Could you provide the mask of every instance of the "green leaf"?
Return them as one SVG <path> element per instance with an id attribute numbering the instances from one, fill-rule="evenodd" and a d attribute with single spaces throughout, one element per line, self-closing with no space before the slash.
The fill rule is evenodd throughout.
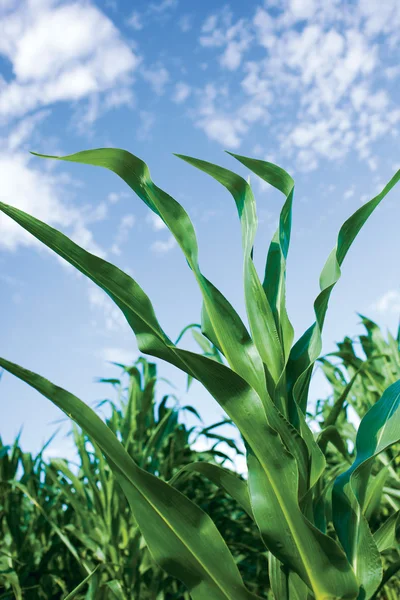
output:
<path id="1" fill-rule="evenodd" d="M 334 445 L 339 452 L 340 452 L 347 462 L 350 462 L 349 453 L 345 442 L 340 434 L 339 430 L 335 426 L 330 425 L 323 430 L 319 433 L 317 438 L 317 442 L 321 449 L 324 454 L 325 454 L 328 443 L 329 442 Z"/>
<path id="2" fill-rule="evenodd" d="M 287 380 L 289 388 L 289 403 L 295 400 L 302 410 L 306 412 L 307 397 L 313 366 L 321 351 L 322 346 L 321 335 L 325 317 L 331 292 L 341 275 L 340 267 L 353 242 L 364 224 L 375 209 L 400 179 L 400 169 L 379 194 L 359 208 L 342 226 L 339 232 L 337 244 L 330 254 L 320 275 L 320 287 L 321 291 L 314 303 L 314 308 L 316 320 L 313 324 L 300 338 L 292 348 L 287 367 Z"/>
<path id="3" fill-rule="evenodd" d="M 381 503 L 383 488 L 387 480 L 389 471 L 388 467 L 382 467 L 376 476 L 370 478 L 365 493 L 365 499 L 363 505 L 363 511 L 367 520 L 369 521 L 373 515 L 379 508 Z"/>
<path id="4" fill-rule="evenodd" d="M 356 438 L 356 457 L 350 468 L 336 479 L 333 490 L 333 518 L 336 531 L 348 557 L 368 598 L 374 593 L 382 577 L 382 567 L 379 552 L 363 512 L 364 508 L 373 459 L 381 452 L 400 440 L 400 380 L 388 387 L 381 398 L 365 415 L 361 421 Z"/>
<path id="5" fill-rule="evenodd" d="M 390 579 L 399 571 L 400 571 L 400 560 L 397 560 L 397 561 L 393 563 L 387 568 L 383 574 L 382 580 L 376 592 L 371 598 L 371 600 L 375 600 L 378 598 L 378 594 Z"/>
<path id="6" fill-rule="evenodd" d="M 241 479 L 233 472 L 211 463 L 201 462 L 195 462 L 184 466 L 169 482 L 172 486 L 185 475 L 194 472 L 200 473 L 206 477 L 216 485 L 227 493 L 238 502 L 241 507 L 250 517 L 254 519 L 250 501 L 247 483 Z"/>
<path id="7" fill-rule="evenodd" d="M 272 555 L 269 556 L 269 574 L 271 589 L 272 589 L 275 600 L 308 600 L 311 596 L 308 588 L 303 581 L 299 578 L 297 574 L 289 570 Z"/>
<path id="8" fill-rule="evenodd" d="M 286 365 L 293 340 L 294 332 L 286 311 L 285 291 L 286 263 L 290 243 L 292 212 L 292 206 L 294 191 L 294 180 L 284 169 L 272 163 L 257 159 L 250 158 L 228 152 L 232 156 L 269 184 L 273 186 L 285 195 L 286 199 L 280 214 L 279 224 L 269 248 L 266 264 L 263 285 L 267 298 L 272 310 L 284 353 Z"/>
<path id="9" fill-rule="evenodd" d="M 121 309 L 137 336 L 140 350 L 170 362 L 198 379 L 214 397 L 235 423 L 254 454 L 257 473 L 253 477 L 252 494 L 253 512 L 268 544 L 279 552 L 279 556 L 311 586 L 318 600 L 334 595 L 340 595 L 344 598 L 355 598 L 357 585 L 350 567 L 336 543 L 313 527 L 301 512 L 298 502 L 299 479 L 298 466 L 308 456 L 304 451 L 304 442 L 278 411 L 268 396 L 264 397 L 264 405 L 255 389 L 241 376 L 222 364 L 203 356 L 176 348 L 161 329 L 148 298 L 134 280 L 112 265 L 88 253 L 59 232 L 17 209 L 1 204 L 0 208 L 30 232 L 105 290 Z M 142 196 L 153 200 L 155 192 L 165 201 L 163 194 L 151 183 L 144 168 L 141 179 L 133 178 Z M 131 177 L 130 162 L 134 159 L 142 170 L 144 164 L 128 153 L 129 165 L 119 162 L 122 150 L 116 154 L 118 166 L 124 169 L 124 175 Z M 211 290 L 211 302 L 220 301 L 220 297 L 212 295 L 213 288 L 210 283 L 207 289 Z M 241 347 L 242 357 L 248 368 L 249 363 L 248 354 Z M 211 336 L 215 336 L 216 324 L 215 318 L 211 326 Z M 104 151 L 109 159 L 114 156 L 111 150 Z M 168 195 L 168 205 L 178 209 Z M 282 440 L 293 454 L 287 452 Z M 149 522 L 148 514 L 144 520 L 145 524 Z M 228 351 L 224 345 L 224 355 Z"/>
<path id="10" fill-rule="evenodd" d="M 236 204 L 242 228 L 242 243 L 244 255 L 244 285 L 246 308 L 252 336 L 259 353 L 267 369 L 270 379 L 269 392 L 273 394 L 275 386 L 283 369 L 283 354 L 275 321 L 270 305 L 264 292 L 252 259 L 253 248 L 257 227 L 257 220 L 254 196 L 250 186 L 243 178 L 229 170 L 206 161 L 183 155 L 175 154 L 180 158 L 211 176 L 224 186 L 232 195 Z"/>
<path id="11" fill-rule="evenodd" d="M 257 597 L 245 588 L 236 565 L 223 539 L 209 516 L 181 493 L 165 482 L 141 469 L 130 457 L 113 433 L 89 407 L 75 396 L 38 375 L 4 359 L 0 359 L 0 365 L 41 393 L 73 419 L 98 443 L 124 492 L 148 546 L 156 562 L 171 575 L 181 580 L 187 586 L 194 600 L 207 600 L 211 597 L 220 600 L 255 600 Z"/>
<path id="12" fill-rule="evenodd" d="M 63 599 L 66 600 L 72 600 L 77 596 L 78 592 L 80 592 L 90 580 L 95 573 L 97 572 L 100 567 L 103 567 L 103 565 L 98 565 L 90 574 Z"/>
<path id="13" fill-rule="evenodd" d="M 277 452 L 277 445 L 271 433 L 269 437 L 269 467 L 276 475 L 273 483 L 278 483 L 279 489 L 270 485 L 263 472 L 262 465 L 249 447 L 247 452 L 248 482 L 253 512 L 263 540 L 266 546 L 279 560 L 298 574 L 314 593 L 316 600 L 327 600 L 331 598 L 356 599 L 358 594 L 358 584 L 344 554 L 335 541 L 313 526 L 300 510 L 297 498 L 297 473 L 294 459 L 286 450 Z"/>
<path id="14" fill-rule="evenodd" d="M 381 526 L 374 534 L 374 539 L 379 551 L 382 552 L 389 549 L 398 547 L 398 543 L 396 537 L 396 532 L 400 525 L 400 510 L 391 515 Z"/>
<path id="15" fill-rule="evenodd" d="M 120 176 L 148 207 L 164 221 L 180 246 L 200 288 L 205 306 L 219 343 L 231 367 L 255 388 L 262 397 L 265 392 L 265 375 L 259 355 L 244 325 L 239 316 L 227 300 L 215 286 L 203 276 L 199 268 L 197 240 L 193 226 L 188 215 L 181 205 L 152 181 L 148 167 L 141 159 L 122 149 L 101 148 L 82 152 L 62 157 L 50 156 L 33 153 L 37 156 L 105 167 Z"/>

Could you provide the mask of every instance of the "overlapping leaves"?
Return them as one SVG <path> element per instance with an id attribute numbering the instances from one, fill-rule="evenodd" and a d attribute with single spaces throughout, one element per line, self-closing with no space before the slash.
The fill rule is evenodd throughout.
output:
<path id="1" fill-rule="evenodd" d="M 255 203 L 250 185 L 231 171 L 190 157 L 181 157 L 210 174 L 227 188 L 234 197 L 241 221 L 244 256 L 244 288 L 251 335 L 230 303 L 200 271 L 196 238 L 193 226 L 186 212 L 173 198 L 153 183 L 146 163 L 128 152 L 116 149 L 97 149 L 62 157 L 47 157 L 105 167 L 118 174 L 132 189 L 165 223 L 179 244 L 196 279 L 203 297 L 203 332 L 225 357 L 229 367 L 210 357 L 183 350 L 172 343 L 159 324 L 149 299 L 135 281 L 113 265 L 85 251 L 61 233 L 19 210 L 1 203 L 0 209 L 102 288 L 121 309 L 136 336 L 141 350 L 170 362 L 201 382 L 236 424 L 246 443 L 249 472 L 248 488 L 252 511 L 266 546 L 283 565 L 292 572 L 291 583 L 298 575 L 317 600 L 333 598 L 355 599 L 364 580 L 357 581 L 352 566 L 337 543 L 315 526 L 312 505 L 313 486 L 317 483 L 324 466 L 323 456 L 304 419 L 309 381 L 313 365 L 321 349 L 321 332 L 331 290 L 340 276 L 340 265 L 363 224 L 400 177 L 398 172 L 379 195 L 354 213 L 340 229 L 337 246 L 332 252 L 321 274 L 321 292 L 315 302 L 316 322 L 290 350 L 294 333 L 285 308 L 285 271 L 290 235 L 294 182 L 286 172 L 271 163 L 235 156 L 245 166 L 282 191 L 286 196 L 278 230 L 273 239 L 268 254 L 264 284 L 260 283 L 253 262 L 253 247 L 256 229 Z M 2 366 L 35 387 L 69 414 L 96 439 L 121 485 L 152 553 L 165 570 L 183 580 L 194 598 L 204 598 L 211 592 L 215 598 L 252 597 L 243 585 L 227 549 L 211 521 L 174 488 L 142 471 L 110 434 L 105 432 L 102 422 L 74 396 L 11 362 L 1 359 Z M 214 564 L 222 560 L 224 565 L 219 574 Z M 155 525 L 166 534 L 164 538 L 155 533 Z"/>

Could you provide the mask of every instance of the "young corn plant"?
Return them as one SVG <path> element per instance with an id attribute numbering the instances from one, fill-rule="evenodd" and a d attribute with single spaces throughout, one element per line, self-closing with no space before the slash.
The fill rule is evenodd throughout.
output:
<path id="1" fill-rule="evenodd" d="M 333 488 L 332 517 L 337 540 L 326 532 L 316 509 L 315 491 L 327 462 L 306 421 L 307 399 L 312 370 L 321 350 L 321 335 L 330 294 L 341 273 L 340 268 L 354 240 L 364 223 L 400 178 L 399 170 L 378 195 L 358 209 L 341 227 L 337 243 L 328 258 L 320 276 L 320 292 L 314 303 L 316 320 L 292 347 L 294 333 L 285 306 L 285 271 L 290 239 L 294 180 L 278 165 L 237 155 L 231 155 L 250 170 L 282 192 L 285 197 L 279 223 L 269 249 L 263 284 L 253 264 L 253 247 L 257 226 L 255 201 L 250 184 L 234 172 L 205 161 L 181 155 L 181 159 L 213 177 L 229 191 L 236 204 L 242 228 L 244 291 L 250 333 L 230 302 L 200 270 L 195 229 L 182 206 L 152 181 L 147 164 L 125 150 L 104 148 L 86 151 L 63 157 L 38 156 L 105 167 L 120 176 L 136 194 L 169 228 L 182 250 L 203 296 L 202 334 L 216 346 L 227 363 L 180 348 L 170 340 L 157 319 L 149 298 L 134 279 L 108 262 L 85 251 L 60 232 L 22 211 L 0 202 L 1 210 L 103 289 L 120 308 L 136 336 L 140 351 L 166 360 L 202 383 L 237 426 L 246 444 L 248 471 L 247 485 L 219 466 L 201 467 L 204 474 L 231 493 L 254 519 L 270 555 L 269 576 L 275 599 L 295 598 L 320 600 L 372 598 L 382 581 L 382 562 L 378 546 L 362 512 L 369 485 L 374 458 L 400 439 L 400 380 L 390 386 L 362 420 L 356 439 L 356 458 L 350 467 L 336 478 Z M 97 442 L 124 492 L 152 556 L 165 571 L 183 582 L 194 600 L 248 600 L 258 597 L 247 589 L 231 553 L 210 517 L 175 487 L 142 469 L 98 416 L 80 399 L 36 374 L 2 358 L 0 365 L 42 393 L 73 419 Z"/>
<path id="2" fill-rule="evenodd" d="M 395 338 L 388 330 L 386 341 L 377 324 L 363 315 L 359 315 L 366 330 L 366 335 L 359 335 L 358 339 L 346 337 L 342 342 L 337 343 L 338 350 L 325 355 L 319 359 L 323 371 L 333 388 L 333 397 L 320 402 L 318 413 L 323 419 L 324 432 L 329 432 L 329 439 L 332 443 L 327 456 L 327 465 L 326 474 L 331 473 L 327 480 L 332 480 L 336 469 L 345 470 L 349 459 L 347 440 L 353 447 L 356 437 L 356 430 L 347 417 L 347 410 L 350 406 L 360 420 L 379 400 L 383 391 L 400 377 L 400 327 Z M 395 444 L 378 455 L 379 460 L 372 466 L 371 479 L 362 511 L 375 537 L 379 540 L 386 576 L 400 567 L 400 548 L 396 534 L 400 529 L 400 479 L 398 469 L 400 444 Z M 391 600 L 400 597 L 400 581 L 393 577 L 380 593 L 379 598 Z M 334 357 L 341 359 L 339 363 L 334 363 L 327 358 Z M 364 357 L 358 355 L 356 344 L 359 345 Z"/>

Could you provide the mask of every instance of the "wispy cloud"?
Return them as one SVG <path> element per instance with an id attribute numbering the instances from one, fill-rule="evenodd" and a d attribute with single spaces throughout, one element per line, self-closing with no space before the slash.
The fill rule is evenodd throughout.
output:
<path id="1" fill-rule="evenodd" d="M 127 24 L 131 27 L 136 31 L 140 31 L 144 27 L 142 17 L 139 12 L 135 10 L 127 20 Z"/>
<path id="2" fill-rule="evenodd" d="M 376 302 L 371 305 L 371 309 L 375 310 L 381 314 L 394 313 L 400 313 L 400 291 L 396 290 L 389 290 L 379 298 L 378 298 Z"/>
<path id="3" fill-rule="evenodd" d="M 143 66 L 141 70 L 141 74 L 143 78 L 149 83 L 153 91 L 159 96 L 164 95 L 165 87 L 168 82 L 170 78 L 168 70 L 161 64 L 157 64 L 150 67 Z"/>
<path id="4" fill-rule="evenodd" d="M 193 19 L 191 15 L 187 14 L 185 14 L 180 17 L 178 21 L 178 25 L 180 30 L 184 33 L 185 33 L 189 32 L 192 28 L 193 26 L 193 22 L 192 24 Z"/>
<path id="5" fill-rule="evenodd" d="M 167 228 L 167 227 L 164 222 L 157 214 L 153 212 L 149 212 L 146 218 L 147 223 L 149 223 L 154 231 L 159 231 Z"/>
<path id="6" fill-rule="evenodd" d="M 99 357 L 105 361 L 112 362 L 117 362 L 121 364 L 128 365 L 132 365 L 137 357 L 137 350 L 124 348 L 120 347 L 104 347 L 99 353 Z"/>
<path id="7" fill-rule="evenodd" d="M 110 192 L 107 197 L 107 200 L 112 204 L 116 204 L 122 198 L 129 197 L 129 193 L 127 192 Z"/>
<path id="8" fill-rule="evenodd" d="M 159 13 L 163 13 L 167 11 L 172 9 L 176 9 L 178 5 L 178 0 L 162 0 L 159 2 L 151 2 L 149 5 L 149 12 Z"/>
<path id="9" fill-rule="evenodd" d="M 144 110 L 140 110 L 139 113 L 139 126 L 136 131 L 136 135 L 139 140 L 144 141 L 150 139 L 151 135 L 151 131 L 155 123 L 155 116 L 152 112 Z"/>
<path id="10" fill-rule="evenodd" d="M 158 254 L 164 254 L 168 252 L 173 249 L 176 245 L 176 241 L 174 237 L 171 235 L 166 241 L 156 240 L 151 246 L 152 251 Z"/>
<path id="11" fill-rule="evenodd" d="M 180 104 L 186 101 L 190 95 L 191 93 L 191 87 L 187 84 L 183 82 L 178 82 L 175 84 L 175 88 L 172 97 L 173 102 Z"/>
<path id="12" fill-rule="evenodd" d="M 377 157 L 373 154 L 374 142 L 388 135 L 397 136 L 400 112 L 389 89 L 382 87 L 382 45 L 380 36 L 385 36 L 389 57 L 400 38 L 400 9 L 397 0 L 387 0 L 384 7 L 376 3 L 360 0 L 341 10 L 342 2 L 328 3 L 317 0 L 286 0 L 278 13 L 261 6 L 257 7 L 252 18 L 234 18 L 228 7 L 211 14 L 203 24 L 199 41 L 202 48 L 216 52 L 221 69 L 224 93 L 220 93 L 221 86 L 215 77 L 201 91 L 214 90 L 214 95 L 200 96 L 194 115 L 195 123 L 202 128 L 208 137 L 232 148 L 238 148 L 255 124 L 268 125 L 268 138 L 277 140 L 281 157 L 292 159 L 299 170 L 310 171 L 318 167 L 320 159 L 341 160 L 352 150 L 374 171 L 377 167 Z M 397 64 L 387 67 L 386 78 L 397 76 Z M 236 72 L 231 86 L 226 75 L 228 69 Z M 247 100 L 237 93 L 238 77 Z M 223 102 L 227 96 L 231 102 Z"/>
<path id="13" fill-rule="evenodd" d="M 230 114 L 223 108 L 224 104 L 223 100 L 227 101 L 228 97 L 228 90 L 222 87 L 218 88 L 215 84 L 209 83 L 202 89 L 197 91 L 197 95 L 200 100 L 196 113 L 195 125 L 203 130 L 209 138 L 219 142 L 229 148 L 235 149 L 240 146 L 242 135 L 248 131 L 248 127 L 243 118 L 235 114 Z"/>
<path id="14" fill-rule="evenodd" d="M 236 70 L 241 64 L 244 53 L 250 46 L 252 36 L 245 20 L 240 18 L 234 25 L 233 22 L 232 13 L 226 5 L 220 12 L 209 16 L 203 25 L 201 35 L 199 40 L 201 45 L 207 47 L 221 47 L 225 48 L 219 60 L 222 67 L 232 71 Z"/>
<path id="15" fill-rule="evenodd" d="M 116 255 L 121 255 L 121 247 L 127 240 L 129 236 L 129 231 L 134 225 L 136 220 L 134 214 L 128 214 L 123 216 L 118 227 L 117 231 L 111 250 L 112 253 Z"/>
<path id="16" fill-rule="evenodd" d="M 94 325 L 103 327 L 110 332 L 114 332 L 123 330 L 127 330 L 128 326 L 124 316 L 120 310 L 106 293 L 92 282 L 88 282 L 87 286 L 89 304 L 95 315 L 100 315 L 100 321 L 97 316 Z"/>

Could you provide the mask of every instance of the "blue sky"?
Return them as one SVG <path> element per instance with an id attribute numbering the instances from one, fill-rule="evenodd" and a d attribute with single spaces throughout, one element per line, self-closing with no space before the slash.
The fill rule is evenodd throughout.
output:
<path id="1" fill-rule="evenodd" d="M 375 196 L 399 167 L 399 75 L 400 5 L 396 0 L 372 1 L 302 0 L 230 2 L 171 0 L 148 2 L 101 1 L 1 0 L 2 36 L 0 40 L 0 200 L 29 212 L 66 233 L 85 248 L 110 260 L 131 274 L 151 298 L 162 326 L 173 339 L 187 323 L 199 321 L 201 299 L 186 262 L 165 228 L 117 176 L 100 168 L 43 160 L 29 155 L 29 150 L 60 155 L 91 148 L 109 146 L 125 148 L 148 162 L 154 181 L 182 203 L 193 220 L 199 238 L 201 268 L 244 316 L 240 232 L 235 206 L 229 194 L 213 180 L 173 156 L 173 152 L 199 157 L 249 175 L 224 149 L 271 161 L 287 169 L 296 180 L 292 241 L 288 261 L 287 288 L 289 313 L 297 339 L 314 320 L 313 302 L 319 291 L 318 277 L 344 220 L 366 201 Z M 39 373 L 90 403 L 113 393 L 93 381 L 98 376 L 117 376 L 119 371 L 105 361 L 129 362 L 138 356 L 134 336 L 106 294 L 33 239 L 6 216 L 0 214 L 0 355 Z M 324 352 L 332 351 L 343 336 L 362 333 L 357 310 L 394 332 L 397 328 L 400 305 L 398 268 L 400 207 L 398 188 L 387 197 L 365 226 L 345 260 L 342 277 L 332 296 L 323 334 Z M 54 430 L 61 411 L 7 373 L 0 383 L 0 434 L 9 443 L 23 424 L 22 444 L 26 450 L 37 451 Z M 262 271 L 269 243 L 276 226 L 283 197 L 252 176 L 260 223 L 255 251 L 256 266 Z M 185 376 L 169 365 L 160 364 L 159 374 L 174 380 L 183 403 L 193 402 L 208 425 L 221 417 L 222 410 L 196 383 L 185 397 Z M 317 371 L 311 386 L 311 398 L 323 397 L 330 389 Z M 54 454 L 68 452 L 67 423 L 51 448 Z M 188 335 L 186 347 L 195 348 Z"/>

